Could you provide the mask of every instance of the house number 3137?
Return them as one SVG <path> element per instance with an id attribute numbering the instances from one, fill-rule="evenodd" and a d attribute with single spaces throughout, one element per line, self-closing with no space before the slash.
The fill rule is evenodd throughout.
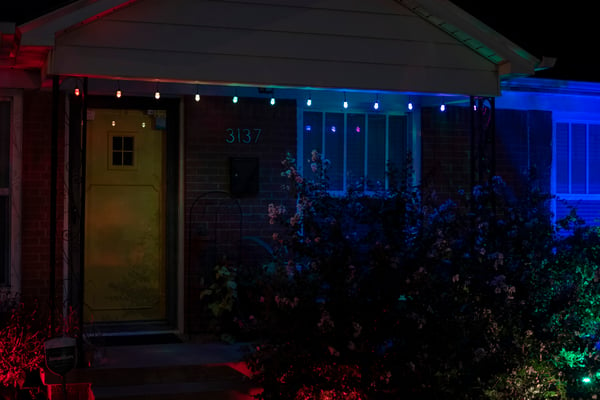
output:
<path id="1" fill-rule="evenodd" d="M 242 144 L 258 143 L 261 134 L 262 128 L 227 128 L 225 141 L 230 144 L 235 143 L 244 143 Z"/>

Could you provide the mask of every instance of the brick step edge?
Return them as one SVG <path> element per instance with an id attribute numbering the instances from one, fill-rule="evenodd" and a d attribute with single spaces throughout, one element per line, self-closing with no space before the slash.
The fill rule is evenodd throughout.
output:
<path id="1" fill-rule="evenodd" d="M 183 383 L 212 382 L 223 382 L 234 383 L 247 380 L 250 374 L 244 362 L 222 364 L 202 365 L 165 366 L 159 367 L 125 368 L 89 368 L 74 370 L 69 373 L 66 378 L 66 383 L 79 383 L 92 382 L 95 387 L 108 386 L 124 386 L 148 384 L 157 384 L 177 382 Z M 50 372 L 46 372 L 43 381 L 47 384 L 62 384 L 62 378 Z"/>
<path id="2" fill-rule="evenodd" d="M 131 385 L 133 386 L 104 387 L 92 388 L 95 400 L 185 400 L 189 399 L 218 400 L 251 400 L 255 399 L 254 395 L 262 391 L 248 384 L 238 385 L 234 386 L 215 383 L 183 383 L 161 384 Z"/>

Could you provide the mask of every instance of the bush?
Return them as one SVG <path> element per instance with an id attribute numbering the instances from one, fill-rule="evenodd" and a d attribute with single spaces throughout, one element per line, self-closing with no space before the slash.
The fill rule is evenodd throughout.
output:
<path id="1" fill-rule="evenodd" d="M 28 375 L 36 376 L 43 367 L 45 360 L 44 343 L 49 337 L 64 336 L 79 337 L 79 321 L 76 314 L 71 307 L 64 316 L 56 312 L 54 323 L 51 324 L 50 316 L 46 315 L 40 307 L 37 301 L 27 304 L 21 302 L 18 294 L 1 294 L 0 301 L 0 386 L 4 393 L 10 393 L 13 397 L 22 388 Z M 38 388 L 28 388 L 32 398 L 42 389 L 40 380 Z"/>
<path id="2" fill-rule="evenodd" d="M 326 160 L 312 152 L 312 178 L 301 176 L 291 155 L 283 161 L 286 188 L 296 200 L 296 210 L 291 214 L 281 205 L 269 205 L 269 222 L 283 228 L 273 235 L 273 260 L 252 276 L 253 296 L 246 298 L 243 292 L 250 284 L 238 279 L 237 288 L 247 314 L 241 325 L 252 328 L 260 339 L 246 358 L 257 382 L 263 389 L 260 399 L 411 399 L 434 398 L 475 399 L 565 399 L 593 393 L 600 379 L 598 350 L 600 346 L 600 294 L 599 275 L 600 236 L 597 229 L 585 225 L 574 213 L 554 226 L 549 208 L 550 196 L 537 188 L 534 176 L 530 176 L 528 195 L 517 200 L 499 177 L 468 192 L 458 192 L 453 200 L 442 199 L 409 184 L 410 171 L 389 167 L 389 187 L 367 195 L 361 181 L 344 196 L 334 197 L 328 192 Z"/>
<path id="3" fill-rule="evenodd" d="M 13 297 L 8 297 L 3 300 L 2 310 L 5 317 L 3 323 L 0 327 L 0 386 L 9 387 L 20 389 L 25 381 L 27 373 L 37 371 L 44 360 L 43 343 L 45 336 L 36 305 L 30 311 Z"/>

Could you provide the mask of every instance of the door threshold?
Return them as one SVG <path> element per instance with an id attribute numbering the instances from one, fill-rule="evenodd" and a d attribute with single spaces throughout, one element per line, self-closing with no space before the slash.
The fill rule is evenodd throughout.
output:
<path id="1" fill-rule="evenodd" d="M 90 344 L 96 346 L 143 345 L 156 344 L 179 343 L 183 343 L 179 331 L 166 324 L 165 322 L 158 321 L 156 322 L 117 322 L 97 323 L 84 325 L 84 339 Z"/>

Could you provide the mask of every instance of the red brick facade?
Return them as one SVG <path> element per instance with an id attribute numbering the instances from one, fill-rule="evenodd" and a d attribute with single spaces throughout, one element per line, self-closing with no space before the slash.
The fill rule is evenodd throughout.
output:
<path id="1" fill-rule="evenodd" d="M 25 91 L 23 102 L 23 120 L 22 199 L 22 278 L 21 287 L 22 295 L 26 303 L 34 299 L 39 300 L 41 305 L 49 305 L 50 251 L 50 205 L 52 114 L 52 93 L 48 91 Z M 60 296 L 62 288 L 63 224 L 64 172 L 64 118 L 59 118 L 58 130 L 57 191 L 56 262 L 56 294 Z M 59 116 L 65 116 L 63 104 L 65 98 L 61 97 Z"/>
<path id="2" fill-rule="evenodd" d="M 185 103 L 185 197 L 186 233 L 186 276 L 189 303 L 187 319 L 191 321 L 190 330 L 203 330 L 198 317 L 199 291 L 202 279 L 210 279 L 216 263 L 224 257 L 242 265 L 262 262 L 269 253 L 259 245 L 257 239 L 269 244 L 273 231 L 268 223 L 267 211 L 269 203 L 289 202 L 289 196 L 280 188 L 283 183 L 281 162 L 288 152 L 296 154 L 296 105 L 294 101 L 279 100 L 276 106 L 271 106 L 265 98 L 243 98 L 235 105 L 229 97 L 215 97 L 203 96 L 201 101 L 197 103 L 188 97 Z M 258 193 L 230 197 L 223 192 L 230 192 L 231 158 L 254 158 L 258 159 L 259 168 L 258 183 Z"/>
<path id="3" fill-rule="evenodd" d="M 184 161 L 184 237 L 177 239 L 184 241 L 185 288 L 186 329 L 192 332 L 204 330 L 199 295 L 203 283 L 212 278 L 214 266 L 225 257 L 241 267 L 258 265 L 266 260 L 275 226 L 268 225 L 268 203 L 284 203 L 289 211 L 293 210 L 293 201 L 283 189 L 282 162 L 287 152 L 295 154 L 297 147 L 297 107 L 294 101 L 281 100 L 273 107 L 266 98 L 243 98 L 235 105 L 229 97 L 203 96 L 199 103 L 190 97 L 184 98 L 184 147 L 182 156 Z M 50 206 L 52 95 L 49 91 L 29 91 L 24 95 L 22 218 L 22 293 L 26 302 L 36 298 L 43 304 L 49 304 L 50 252 Z M 468 107 L 450 107 L 444 114 L 433 108 L 423 108 L 422 113 L 422 173 L 424 182 L 435 190 L 440 200 L 454 196 L 458 189 L 468 189 L 471 182 L 471 114 Z M 551 114 L 501 110 L 496 132 L 497 160 L 497 174 L 514 183 L 525 167 L 535 165 L 547 175 L 550 170 Z M 64 146 L 65 126 L 63 118 L 59 118 L 56 247 L 56 284 L 57 306 L 60 301 L 62 282 L 62 259 L 69 256 L 63 250 Z M 231 195 L 232 158 L 241 158 L 243 162 L 258 160 L 257 191 L 249 184 L 250 191 Z M 254 179 L 246 164 L 242 164 L 243 183 Z M 61 96 L 59 116 L 65 115 Z M 549 183 L 549 175 L 543 177 Z"/>
<path id="4" fill-rule="evenodd" d="M 423 108 L 421 121 L 422 135 L 422 178 L 426 187 L 434 188 L 439 200 L 454 196 L 459 189 L 468 189 L 470 182 L 470 113 L 467 107 L 448 107 L 445 113 L 435 108 Z"/>
<path id="5" fill-rule="evenodd" d="M 494 160 L 487 160 L 489 165 L 494 165 L 494 174 L 501 177 L 517 195 L 524 189 L 524 174 L 530 169 L 535 169 L 541 185 L 548 193 L 550 189 L 550 177 L 552 158 L 552 117 L 550 112 L 510 110 L 495 110 L 495 130 L 487 132 L 488 150 L 487 157 L 494 157 Z M 477 123 L 473 123 L 470 107 L 448 107 L 447 111 L 442 113 L 436 108 L 423 108 L 422 113 L 422 177 L 426 186 L 433 188 L 440 200 L 455 197 L 459 189 L 469 190 L 471 183 L 471 167 L 472 148 L 471 135 L 481 135 Z M 491 138 L 494 138 L 495 156 L 492 156 Z M 473 183 L 478 184 L 477 176 Z M 481 136 L 476 136 L 476 140 L 480 140 Z"/>

